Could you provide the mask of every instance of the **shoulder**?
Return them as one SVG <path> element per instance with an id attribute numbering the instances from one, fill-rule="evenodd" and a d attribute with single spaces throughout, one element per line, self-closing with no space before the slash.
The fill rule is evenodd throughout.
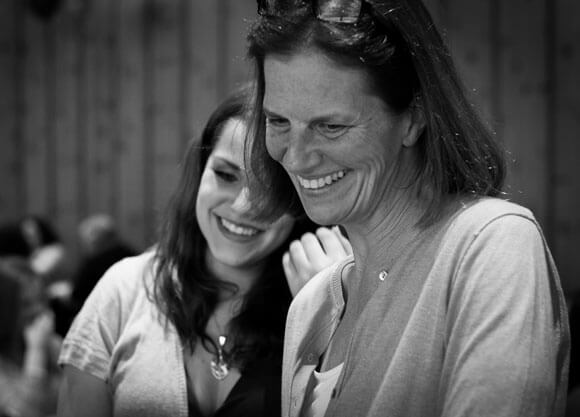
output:
<path id="1" fill-rule="evenodd" d="M 550 275 L 558 276 L 540 226 L 531 211 L 515 203 L 495 198 L 484 198 L 462 204 L 442 226 L 442 240 L 435 240 L 437 251 L 437 266 L 448 272 L 452 285 L 472 283 L 478 285 L 489 285 L 496 282 L 499 288 L 507 284 L 507 276 L 510 283 L 515 285 L 520 281 L 527 285 L 532 283 L 532 277 L 539 271 L 549 270 Z"/>
<path id="2" fill-rule="evenodd" d="M 140 255 L 122 260 L 111 266 L 99 281 L 87 299 L 72 324 L 63 342 L 59 360 L 59 364 L 70 364 L 102 379 L 107 378 L 110 362 L 119 340 L 127 324 L 135 318 L 143 316 L 150 309 L 147 297 L 145 282 L 151 277 L 154 270 L 154 252 L 146 252 Z"/>
<path id="3" fill-rule="evenodd" d="M 505 240 L 514 242 L 524 240 L 532 236 L 534 240 L 543 241 L 543 235 L 540 227 L 532 212 L 528 209 L 512 202 L 496 198 L 484 198 L 472 201 L 460 203 L 454 214 L 449 217 L 444 227 L 445 233 L 445 244 L 455 247 L 460 246 L 467 247 L 478 241 L 498 241 Z"/>
<path id="4" fill-rule="evenodd" d="M 454 264 L 454 283 L 472 286 L 482 295 L 482 288 L 494 288 L 494 294 L 509 293 L 508 287 L 512 287 L 516 293 L 550 282 L 558 282 L 558 275 L 540 226 L 531 211 L 514 203 L 498 199 L 486 198 L 471 204 L 458 212 L 447 231 L 443 247 L 445 251 L 445 258 Z"/>
<path id="5" fill-rule="evenodd" d="M 147 302 L 147 287 L 154 277 L 154 252 L 146 252 L 137 256 L 126 258 L 112 265 L 104 274 L 88 297 L 75 321 L 79 322 L 96 321 L 102 324 L 109 323 L 109 326 L 115 327 L 120 323 L 124 323 L 135 307 Z"/>
<path id="6" fill-rule="evenodd" d="M 112 265 L 105 273 L 97 285 L 94 291 L 103 291 L 105 288 L 123 293 L 131 293 L 138 288 L 143 286 L 144 280 L 148 280 L 154 275 L 155 263 L 155 256 L 154 252 L 149 251 L 136 256 L 128 257 L 121 260 Z"/>
<path id="7" fill-rule="evenodd" d="M 493 222 L 506 217 L 510 218 L 515 217 L 521 218 L 536 224 L 536 219 L 530 210 L 513 202 L 497 198 L 483 198 L 467 203 L 463 203 L 452 219 L 452 225 L 459 227 L 463 227 L 477 230 L 483 228 Z"/>

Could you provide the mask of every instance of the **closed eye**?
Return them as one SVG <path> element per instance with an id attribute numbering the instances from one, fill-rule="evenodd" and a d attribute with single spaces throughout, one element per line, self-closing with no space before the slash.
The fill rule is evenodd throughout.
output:
<path id="1" fill-rule="evenodd" d="M 237 175 L 234 174 L 223 170 L 217 169 L 214 168 L 213 170 L 217 177 L 221 179 L 223 181 L 228 183 L 232 183 L 238 180 Z"/>
<path id="2" fill-rule="evenodd" d="M 267 116 L 266 119 L 266 126 L 272 128 L 279 130 L 285 129 L 289 126 L 289 122 L 288 120 L 284 118 L 271 116 Z"/>

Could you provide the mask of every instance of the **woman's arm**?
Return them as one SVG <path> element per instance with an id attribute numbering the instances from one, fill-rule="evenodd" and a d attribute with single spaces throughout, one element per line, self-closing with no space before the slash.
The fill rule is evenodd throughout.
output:
<path id="1" fill-rule="evenodd" d="M 58 417 L 75 417 L 79 416 L 90 417 L 112 417 L 112 403 L 109 390 L 105 381 L 87 373 L 68 365 L 64 367 L 58 403 Z"/>
<path id="2" fill-rule="evenodd" d="M 491 222 L 477 234 L 461 261 L 450 297 L 447 314 L 448 333 L 442 382 L 445 388 L 443 416 L 532 416 L 541 417 L 561 415 L 567 380 L 568 329 L 564 299 L 559 286 L 557 274 L 538 228 L 532 221 L 523 217 L 510 215 Z"/>

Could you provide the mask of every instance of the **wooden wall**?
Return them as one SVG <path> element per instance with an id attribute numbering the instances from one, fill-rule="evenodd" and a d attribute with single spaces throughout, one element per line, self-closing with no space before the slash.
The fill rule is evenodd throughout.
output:
<path id="1" fill-rule="evenodd" d="M 175 182 L 179 159 L 188 138 L 198 135 L 211 109 L 231 88 L 249 78 L 249 67 L 244 58 L 245 32 L 255 13 L 255 0 L 64 0 L 56 15 L 44 20 L 32 14 L 24 0 L 0 0 L 0 220 L 31 212 L 45 214 L 55 222 L 69 244 L 74 244 L 77 221 L 93 212 L 108 212 L 116 218 L 123 234 L 137 246 L 144 247 L 153 241 L 158 211 L 162 209 Z M 580 143 L 578 136 L 580 129 L 580 30 L 580 3 L 576 0 L 426 0 L 443 31 L 474 100 L 510 153 L 509 198 L 530 207 L 543 225 L 567 291 L 580 289 L 580 208 Z"/>

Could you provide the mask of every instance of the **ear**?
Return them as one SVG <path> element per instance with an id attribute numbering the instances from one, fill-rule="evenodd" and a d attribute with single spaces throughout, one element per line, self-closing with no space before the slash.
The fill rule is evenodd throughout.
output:
<path id="1" fill-rule="evenodd" d="M 418 139 L 421 135 L 425 128 L 425 118 L 423 110 L 416 99 L 413 105 L 411 105 L 408 111 L 409 122 L 405 136 L 402 142 L 404 147 L 410 147 L 415 145 Z"/>

